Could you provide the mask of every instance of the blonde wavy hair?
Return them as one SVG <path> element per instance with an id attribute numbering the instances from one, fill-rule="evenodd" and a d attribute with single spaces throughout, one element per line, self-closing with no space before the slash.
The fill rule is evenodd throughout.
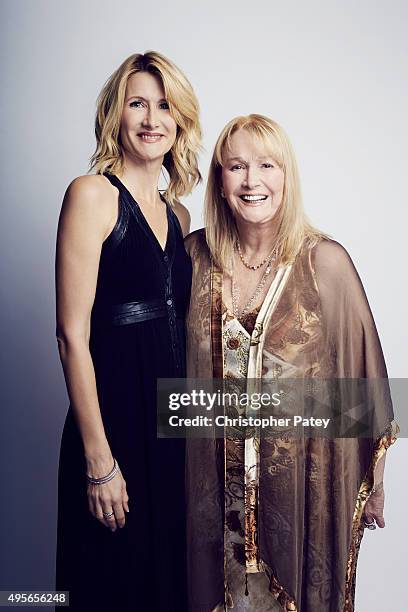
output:
<path id="1" fill-rule="evenodd" d="M 230 121 L 223 129 L 216 143 L 210 166 L 205 196 L 204 214 L 207 243 L 215 263 L 224 270 L 230 270 L 233 250 L 239 237 L 235 219 L 227 202 L 221 195 L 221 175 L 225 152 L 229 149 L 231 136 L 240 129 L 245 130 L 264 145 L 265 149 L 278 164 L 284 173 L 284 185 L 282 201 L 276 213 L 278 228 L 276 247 L 278 263 L 286 264 L 292 262 L 305 239 L 312 244 L 327 236 L 310 224 L 303 210 L 299 176 L 296 160 L 289 139 L 281 126 L 269 118 L 258 114 L 251 114 L 247 116 L 239 116 Z"/>
<path id="2" fill-rule="evenodd" d="M 133 54 L 125 60 L 106 82 L 98 98 L 95 123 L 96 149 L 90 161 L 90 169 L 99 174 L 106 172 L 120 176 L 123 170 L 124 162 L 123 150 L 120 140 L 120 127 L 127 82 L 131 75 L 138 72 L 148 72 L 160 78 L 171 113 L 178 126 L 174 145 L 164 158 L 163 164 L 169 175 L 169 182 L 164 195 L 172 205 L 182 196 L 190 193 L 195 185 L 202 181 L 197 158 L 200 149 L 201 133 L 199 118 L 199 104 L 191 85 L 180 69 L 166 57 L 156 51 L 148 51 L 143 54 Z"/>

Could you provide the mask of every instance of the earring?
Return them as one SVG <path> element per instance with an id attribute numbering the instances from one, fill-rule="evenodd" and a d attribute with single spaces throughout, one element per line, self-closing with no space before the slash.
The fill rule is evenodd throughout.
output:
<path id="1" fill-rule="evenodd" d="M 223 189 L 221 187 L 221 197 L 224 198 L 225 198 L 225 193 Z"/>

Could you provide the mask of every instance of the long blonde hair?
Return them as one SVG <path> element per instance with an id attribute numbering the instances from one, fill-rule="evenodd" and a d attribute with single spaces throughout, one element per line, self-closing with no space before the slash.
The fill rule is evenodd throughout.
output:
<path id="1" fill-rule="evenodd" d="M 278 263 L 286 264 L 292 262 L 305 239 L 313 243 L 326 236 L 310 224 L 303 209 L 301 195 L 299 175 L 296 160 L 289 140 L 282 127 L 269 118 L 258 114 L 251 114 L 247 116 L 239 116 L 230 121 L 223 129 L 216 143 L 210 166 L 205 197 L 204 215 L 207 243 L 215 263 L 224 270 L 228 270 L 231 264 L 231 259 L 234 247 L 239 237 L 234 217 L 227 202 L 221 195 L 221 175 L 224 156 L 229 147 L 231 137 L 237 130 L 244 129 L 262 143 L 284 172 L 284 185 L 282 201 L 277 212 L 278 229 L 276 247 Z"/>
<path id="2" fill-rule="evenodd" d="M 166 57 L 156 51 L 149 51 L 143 54 L 133 54 L 125 60 L 106 82 L 98 98 L 95 125 L 95 132 L 97 143 L 95 152 L 91 158 L 90 169 L 100 174 L 107 172 L 120 176 L 123 170 L 124 158 L 120 138 L 120 126 L 128 77 L 137 72 L 149 72 L 160 78 L 171 113 L 177 124 L 177 133 L 174 145 L 164 158 L 163 164 L 169 175 L 169 183 L 164 195 L 172 205 L 179 197 L 189 194 L 195 185 L 201 181 L 197 157 L 200 149 L 201 133 L 199 118 L 199 104 L 191 85 L 180 69 Z"/>

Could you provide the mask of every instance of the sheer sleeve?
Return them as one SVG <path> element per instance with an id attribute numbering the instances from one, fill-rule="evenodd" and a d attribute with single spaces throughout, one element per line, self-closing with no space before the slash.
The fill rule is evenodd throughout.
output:
<path id="1" fill-rule="evenodd" d="M 393 410 L 384 357 L 374 320 L 362 283 L 349 255 L 342 245 L 332 240 L 322 240 L 313 250 L 312 260 L 315 278 L 320 297 L 322 319 L 325 337 L 325 372 L 335 379 L 350 379 L 348 392 L 353 393 L 358 385 L 361 390 L 361 379 L 365 379 L 366 399 L 370 401 L 370 409 L 373 420 L 371 424 L 373 435 L 385 432 L 393 420 Z"/>
<path id="2" fill-rule="evenodd" d="M 336 360 L 336 371 L 338 377 L 351 378 L 387 378 L 387 372 L 382 350 L 374 321 L 362 283 L 350 257 L 345 249 L 338 242 L 325 240 L 319 243 L 315 249 L 314 266 L 321 302 L 322 313 L 327 337 L 332 353 Z"/>

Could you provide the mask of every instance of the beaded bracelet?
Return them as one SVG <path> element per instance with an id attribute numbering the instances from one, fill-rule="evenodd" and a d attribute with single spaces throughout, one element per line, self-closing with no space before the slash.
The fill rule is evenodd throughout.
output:
<path id="1" fill-rule="evenodd" d="M 107 475 L 100 478 L 93 478 L 92 476 L 86 475 L 89 484 L 101 485 L 106 483 L 113 479 L 116 474 L 118 473 L 119 469 L 116 459 L 114 459 L 114 465 L 112 471 L 108 474 Z"/>

